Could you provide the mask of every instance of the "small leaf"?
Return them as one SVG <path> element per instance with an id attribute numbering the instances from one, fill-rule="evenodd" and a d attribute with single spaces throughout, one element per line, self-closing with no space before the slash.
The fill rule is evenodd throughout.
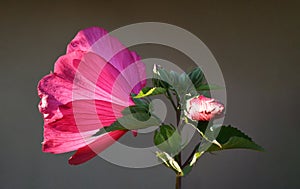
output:
<path id="1" fill-rule="evenodd" d="M 107 127 L 105 127 L 101 129 L 95 134 L 92 136 L 97 136 L 105 133 L 117 130 L 134 130 L 143 129 L 154 126 L 157 126 L 161 124 L 161 121 L 156 117 L 152 115 L 152 116 L 148 114 L 144 113 L 135 113 L 131 114 L 125 115 L 124 116 L 118 119 L 114 123 Z"/>
<path id="2" fill-rule="evenodd" d="M 163 152 L 156 152 L 156 156 L 168 167 L 174 170 L 179 176 L 183 176 L 184 174 L 181 168 L 175 159 L 168 154 L 169 153 Z"/>
<path id="3" fill-rule="evenodd" d="M 168 157 L 165 152 L 158 152 L 157 150 L 156 155 L 167 167 L 171 168 L 171 167 L 169 163 L 169 159 L 166 157 Z"/>
<path id="4" fill-rule="evenodd" d="M 159 87 L 167 89 L 170 88 L 171 81 L 171 77 L 169 72 L 168 72 L 160 66 L 158 65 L 154 65 L 153 74 L 153 78 L 152 80 L 154 87 Z"/>
<path id="5" fill-rule="evenodd" d="M 157 78 L 153 78 L 152 81 L 154 87 L 158 87 L 168 89 L 170 86 L 167 82 Z"/>
<path id="6" fill-rule="evenodd" d="M 102 127 L 104 128 L 98 129 L 100 130 L 96 132 L 93 136 L 98 136 L 104 134 L 108 132 L 110 132 L 118 130 L 122 130 L 126 131 L 129 129 L 127 129 L 121 125 L 118 121 L 115 121 L 114 123 L 107 127 Z"/>
<path id="7" fill-rule="evenodd" d="M 166 89 L 160 87 L 156 87 L 152 88 L 150 87 L 146 87 L 142 89 L 137 96 L 133 97 L 136 98 L 143 98 L 149 96 L 161 94 L 164 94 L 166 91 Z"/>
<path id="8" fill-rule="evenodd" d="M 149 104 L 143 100 L 139 99 L 133 99 L 135 103 L 135 105 L 134 106 L 130 106 L 126 108 L 122 111 L 123 116 L 118 119 L 113 123 L 109 126 L 101 129 L 95 134 L 92 136 L 97 136 L 105 133 L 117 130 L 134 130 L 147 128 L 153 126 L 158 126 L 161 124 L 161 120 L 157 117 L 155 115 L 151 114 Z"/>
<path id="9" fill-rule="evenodd" d="M 178 132 L 175 127 L 168 125 L 162 125 L 155 131 L 154 138 L 154 144 L 161 150 L 173 155 L 177 154 L 181 149 L 181 145 L 182 141 L 180 134 Z"/>

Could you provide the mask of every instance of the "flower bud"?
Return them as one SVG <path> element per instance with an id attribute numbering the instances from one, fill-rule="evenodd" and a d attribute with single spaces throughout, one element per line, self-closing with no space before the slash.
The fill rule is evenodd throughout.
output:
<path id="1" fill-rule="evenodd" d="M 192 98 L 188 100 L 187 99 L 186 110 L 186 116 L 191 119 L 193 120 L 202 121 L 208 121 L 215 117 L 219 117 L 223 115 L 224 107 L 224 105 L 212 98 L 208 98 L 202 95 L 200 95 L 200 96 Z"/>

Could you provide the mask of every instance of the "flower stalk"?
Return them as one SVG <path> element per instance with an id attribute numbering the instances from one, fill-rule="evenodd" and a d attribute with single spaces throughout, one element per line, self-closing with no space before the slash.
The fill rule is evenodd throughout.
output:
<path id="1" fill-rule="evenodd" d="M 175 107 L 176 115 L 176 121 L 178 132 L 179 132 L 180 123 L 181 117 L 181 109 L 180 102 L 178 96 L 179 95 L 176 95 L 177 105 L 176 109 Z M 176 189 L 181 189 L 182 177 L 183 176 L 178 173 L 176 175 Z M 182 161 L 181 158 L 181 151 L 177 154 L 176 159 L 176 160 L 180 167 L 182 167 L 181 162 Z"/>
<path id="2" fill-rule="evenodd" d="M 181 177 L 183 177 L 178 174 L 176 174 L 176 189 L 181 189 L 181 178 Z"/>

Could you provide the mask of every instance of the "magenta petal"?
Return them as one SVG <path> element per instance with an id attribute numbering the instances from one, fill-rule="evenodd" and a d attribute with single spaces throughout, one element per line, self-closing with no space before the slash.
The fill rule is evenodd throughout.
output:
<path id="1" fill-rule="evenodd" d="M 78 50 L 96 53 L 97 54 L 111 64 L 118 70 L 122 73 L 124 77 L 133 88 L 133 92 L 137 94 L 141 88 L 145 86 L 146 73 L 145 72 L 145 65 L 140 61 L 140 57 L 134 52 L 132 52 L 125 47 L 125 46 L 121 44 L 119 40 L 109 35 L 107 31 L 101 28 L 97 27 L 92 27 L 80 31 L 70 43 L 67 49 L 67 54 Z M 130 65 L 132 65 L 131 72 L 127 71 L 127 75 L 122 72 Z"/>
<path id="2" fill-rule="evenodd" d="M 92 99 L 105 101 L 126 106 L 132 105 L 133 103 L 130 98 L 131 88 L 124 77 L 114 67 L 107 63 L 100 57 L 92 53 L 83 54 L 79 52 L 74 52 L 59 58 L 55 65 L 55 73 L 52 73 L 46 76 L 39 82 L 38 89 L 38 93 L 41 99 L 39 106 L 40 111 L 44 114 L 44 118 L 50 119 L 55 115 L 59 117 L 59 112 L 57 112 L 58 106 L 66 104 L 75 100 L 90 100 Z M 75 62 L 79 62 L 78 64 L 73 63 Z"/>
<path id="3" fill-rule="evenodd" d="M 74 155 L 69 159 L 69 164 L 74 165 L 82 164 L 83 163 L 91 159 L 113 144 L 113 143 L 126 133 L 126 131 L 112 131 L 114 132 L 107 133 L 102 135 L 94 142 L 88 145 L 78 149 Z"/>
<path id="4" fill-rule="evenodd" d="M 89 51 L 91 46 L 98 40 L 104 36 L 108 33 L 105 29 L 98 27 L 92 27 L 79 31 L 72 41 L 68 44 L 67 49 L 67 53 L 70 53 L 78 50 L 85 51 Z"/>
<path id="5" fill-rule="evenodd" d="M 61 153 L 75 150 L 84 146 L 98 139 L 93 136 L 99 129 L 110 125 L 117 119 L 122 116 L 121 112 L 124 108 L 123 106 L 115 105 L 105 101 L 82 100 L 80 101 L 75 101 L 59 107 L 59 110 L 61 117 L 58 119 L 46 122 L 44 128 L 44 134 L 43 151 L 47 152 L 56 153 Z"/>

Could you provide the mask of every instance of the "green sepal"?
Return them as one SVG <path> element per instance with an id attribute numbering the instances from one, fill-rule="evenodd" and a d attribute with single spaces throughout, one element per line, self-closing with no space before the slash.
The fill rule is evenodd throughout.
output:
<path id="1" fill-rule="evenodd" d="M 165 152 L 156 152 L 156 155 L 159 159 L 160 160 L 168 167 L 172 169 L 174 172 L 175 170 L 176 175 L 183 176 L 184 176 L 183 170 L 181 168 L 177 161 L 167 153 Z"/>

